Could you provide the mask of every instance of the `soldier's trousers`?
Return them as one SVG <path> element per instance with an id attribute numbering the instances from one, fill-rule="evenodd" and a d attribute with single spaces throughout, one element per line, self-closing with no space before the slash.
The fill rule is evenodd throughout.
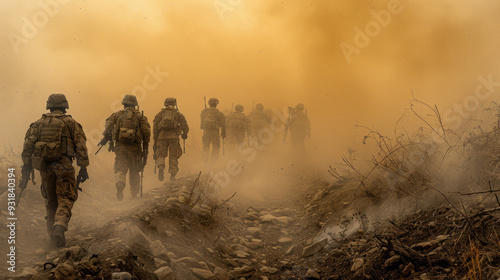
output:
<path id="1" fill-rule="evenodd" d="M 229 131 L 227 137 L 227 144 L 228 152 L 229 150 L 233 152 L 236 151 L 237 147 L 244 144 L 245 136 L 245 130 L 241 131 Z"/>
<path id="2" fill-rule="evenodd" d="M 295 154 L 300 156 L 305 154 L 305 139 L 306 135 L 303 133 L 291 133 L 291 141 L 294 151 Z"/>
<path id="3" fill-rule="evenodd" d="M 202 137 L 203 147 L 203 159 L 208 162 L 209 155 L 210 145 L 212 145 L 212 152 L 211 157 L 212 161 L 217 161 L 219 157 L 220 145 L 220 137 L 219 130 L 211 130 L 205 129 Z"/>
<path id="4" fill-rule="evenodd" d="M 182 150 L 180 145 L 179 138 L 174 138 L 170 139 L 158 139 L 156 143 L 157 147 L 156 148 L 156 166 L 160 169 L 165 168 L 165 157 L 169 157 L 169 173 L 173 175 L 177 174 L 179 170 L 178 164 L 178 160 L 182 155 Z"/>
<path id="5" fill-rule="evenodd" d="M 78 199 L 78 194 L 76 184 L 75 170 L 74 170 L 71 159 L 67 157 L 63 157 L 61 160 L 48 163 L 46 170 L 40 172 L 42 179 L 42 184 L 41 189 L 42 195 L 45 199 L 47 227 L 48 234 L 52 236 L 53 228 L 56 224 L 62 226 L 67 230 L 68 228 L 68 224 L 73 213 L 71 213 L 74 203 Z"/>
<path id="6" fill-rule="evenodd" d="M 141 144 L 129 144 L 117 143 L 114 149 L 115 155 L 115 162 L 114 167 L 116 187 L 119 188 L 124 188 L 126 183 L 126 177 L 127 171 L 129 174 L 130 191 L 132 196 L 136 196 L 139 192 L 140 186 L 140 172 L 142 169 L 143 162 L 142 161 L 142 149 Z"/>

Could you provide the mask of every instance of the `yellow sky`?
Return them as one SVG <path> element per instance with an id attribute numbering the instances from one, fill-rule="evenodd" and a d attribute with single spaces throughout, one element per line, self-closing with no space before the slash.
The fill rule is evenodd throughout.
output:
<path id="1" fill-rule="evenodd" d="M 322 1 L 263 1 L 231 0 L 142 1 L 78 0 L 77 1 L 0 1 L 0 64 L 0 92 L 4 109 L 1 113 L 2 142 L 9 140 L 19 146 L 29 124 L 37 119 L 45 110 L 45 102 L 50 92 L 66 93 L 70 103 L 70 113 L 83 125 L 88 134 L 98 129 L 102 120 L 111 114 L 115 101 L 132 92 L 140 93 L 140 106 L 151 120 L 168 96 L 175 96 L 190 125 L 196 129 L 199 125 L 198 115 L 203 106 L 203 96 L 220 98 L 221 109 L 230 109 L 232 104 L 242 103 L 248 112 L 254 102 L 262 102 L 268 108 L 281 108 L 301 102 L 305 103 L 313 123 L 313 145 L 328 151 L 327 156 L 336 156 L 359 139 L 361 132 L 352 128 L 356 124 L 372 126 L 390 133 L 397 119 L 408 105 L 412 90 L 419 99 L 446 110 L 473 93 L 478 84 L 478 77 L 492 75 L 492 80 L 500 82 L 500 4 L 496 1 L 451 0 L 441 1 L 426 0 Z M 367 44 L 357 44 L 358 30 L 371 35 Z M 358 50 L 347 58 L 340 46 L 343 42 Z M 499 88 L 486 102 L 498 99 Z"/>

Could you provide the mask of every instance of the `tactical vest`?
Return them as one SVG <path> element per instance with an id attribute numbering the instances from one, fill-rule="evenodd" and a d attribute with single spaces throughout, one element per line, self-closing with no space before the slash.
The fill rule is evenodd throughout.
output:
<path id="1" fill-rule="evenodd" d="M 166 108 L 162 109 L 162 117 L 158 123 L 158 128 L 159 130 L 163 129 L 168 130 L 176 129 L 180 126 L 178 114 L 175 110 L 165 109 Z"/>
<path id="2" fill-rule="evenodd" d="M 44 170 L 45 168 L 44 163 L 60 160 L 64 156 L 74 157 L 75 154 L 74 145 L 68 124 L 63 119 L 69 116 L 63 115 L 58 115 L 56 116 L 48 114 L 50 115 L 43 115 L 41 120 L 38 124 L 37 142 L 35 144 L 35 148 L 32 156 L 33 168 L 40 170 Z"/>
<path id="3" fill-rule="evenodd" d="M 228 129 L 233 130 L 244 130 L 246 127 L 246 118 L 244 114 L 242 113 L 232 113 L 228 119 L 228 123 L 227 125 Z"/>
<path id="4" fill-rule="evenodd" d="M 219 121 L 218 120 L 218 116 L 219 112 L 218 110 L 214 108 L 209 108 L 211 109 L 206 109 L 205 114 L 203 129 L 219 129 L 220 127 Z"/>
<path id="5" fill-rule="evenodd" d="M 141 123 L 139 119 L 138 112 L 131 110 L 124 109 L 120 111 L 115 125 L 114 126 L 113 140 L 120 143 L 124 143 L 128 144 L 135 143 L 142 143 L 142 138 Z"/>

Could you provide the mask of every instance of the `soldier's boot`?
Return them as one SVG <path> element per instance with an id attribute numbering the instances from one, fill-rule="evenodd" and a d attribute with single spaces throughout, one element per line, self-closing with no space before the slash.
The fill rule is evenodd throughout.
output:
<path id="1" fill-rule="evenodd" d="M 131 198 L 134 199 L 138 198 L 137 197 L 137 194 L 131 194 Z"/>
<path id="2" fill-rule="evenodd" d="M 163 181 L 164 179 L 164 167 L 165 166 L 161 165 L 157 168 L 159 168 L 158 173 L 158 177 L 159 181 Z"/>
<path id="3" fill-rule="evenodd" d="M 52 217 L 48 217 L 47 215 L 46 220 L 47 220 L 46 224 L 47 228 L 47 233 L 51 242 L 52 241 L 54 240 L 54 218 Z"/>
<path id="4" fill-rule="evenodd" d="M 55 242 L 57 247 L 64 247 L 66 244 L 65 233 L 65 229 L 64 227 L 60 225 L 56 225 L 55 227 L 54 225 L 54 236 Z"/>
<path id="5" fill-rule="evenodd" d="M 117 199 L 118 201 L 122 201 L 123 199 L 123 191 L 125 187 L 124 183 L 118 183 L 116 184 L 117 192 Z"/>
<path id="6" fill-rule="evenodd" d="M 175 181 L 176 177 L 176 174 L 171 174 L 170 179 L 170 181 Z"/>

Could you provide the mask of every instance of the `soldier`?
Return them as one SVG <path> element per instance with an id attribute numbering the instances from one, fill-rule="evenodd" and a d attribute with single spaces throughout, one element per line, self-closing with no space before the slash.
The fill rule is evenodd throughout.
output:
<path id="1" fill-rule="evenodd" d="M 154 158 L 156 161 L 156 165 L 159 171 L 158 176 L 160 181 L 164 181 L 165 158 L 168 154 L 169 160 L 169 167 L 170 179 L 171 181 L 175 180 L 176 175 L 179 170 L 178 163 L 178 159 L 182 156 L 182 151 L 179 140 L 181 134 L 184 141 L 188 136 L 189 128 L 186 119 L 179 111 L 177 107 L 176 99 L 170 97 L 165 99 L 164 103 L 165 107 L 157 114 L 153 122 L 154 152 Z"/>
<path id="2" fill-rule="evenodd" d="M 271 119 L 264 111 L 264 107 L 261 103 L 257 103 L 259 104 L 256 104 L 255 109 L 250 113 L 249 118 L 251 124 L 251 128 L 252 136 L 256 137 L 258 140 L 258 135 L 261 130 L 267 127 L 271 123 Z"/>
<path id="3" fill-rule="evenodd" d="M 307 112 L 303 112 L 305 108 L 303 104 L 298 103 L 295 108 L 290 108 L 290 113 L 289 117 L 286 122 L 285 127 L 285 136 L 289 128 L 291 135 L 291 141 L 294 149 L 300 153 L 303 153 L 305 150 L 304 142 L 306 136 L 310 137 L 310 122 L 308 117 Z"/>
<path id="4" fill-rule="evenodd" d="M 238 104 L 235 107 L 235 112 L 230 113 L 227 119 L 226 125 L 228 132 L 228 146 L 231 149 L 235 149 L 239 146 L 244 144 L 245 138 L 245 132 L 248 137 L 251 132 L 250 124 L 249 120 L 243 112 L 244 108 L 242 105 Z"/>
<path id="5" fill-rule="evenodd" d="M 51 94 L 48 99 L 46 108 L 51 112 L 47 114 L 43 114 L 42 118 L 31 124 L 26 134 L 22 155 L 23 164 L 22 171 L 23 177 L 32 172 L 33 168 L 39 170 L 42 178 L 41 192 L 45 200 L 46 209 L 47 231 L 50 238 L 58 247 L 63 247 L 66 243 L 65 236 L 72 213 L 73 206 L 78 197 L 77 184 L 75 178 L 75 171 L 72 164 L 75 157 L 80 170 L 78 175 L 80 183 L 89 179 L 86 167 L 90 164 L 86 144 L 86 137 L 81 125 L 69 115 L 64 114 L 70 106 L 64 94 Z"/>
<path id="6" fill-rule="evenodd" d="M 132 95 L 125 95 L 122 102 L 124 109 L 114 113 L 106 120 L 106 126 L 103 135 L 104 136 L 99 145 L 104 145 L 111 140 L 110 147 L 115 153 L 115 161 L 114 168 L 117 193 L 117 200 L 123 201 L 123 192 L 125 185 L 127 170 L 129 173 L 130 190 L 132 198 L 136 198 L 140 188 L 140 173 L 146 164 L 151 133 L 150 125 L 146 117 L 135 108 L 138 104 L 136 96 Z"/>
<path id="7" fill-rule="evenodd" d="M 210 145 L 212 145 L 212 153 L 211 158 L 214 162 L 218 160 L 220 147 L 220 137 L 222 136 L 223 140 L 226 136 L 226 123 L 224 114 L 216 108 L 219 103 L 218 99 L 214 98 L 210 98 L 208 103 L 209 103 L 210 108 L 205 108 L 201 113 L 201 123 L 200 127 L 204 132 L 202 139 L 203 145 L 203 159 L 208 162 Z"/>

